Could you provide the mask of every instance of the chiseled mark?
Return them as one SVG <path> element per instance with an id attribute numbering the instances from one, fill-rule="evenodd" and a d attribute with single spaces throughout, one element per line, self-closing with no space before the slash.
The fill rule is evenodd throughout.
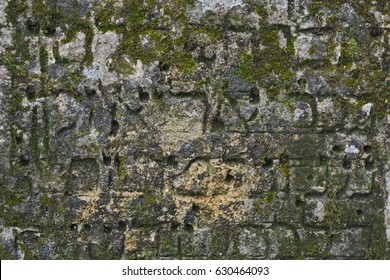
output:
<path id="1" fill-rule="evenodd" d="M 387 196 L 385 210 L 385 222 L 387 238 L 390 242 L 390 170 L 385 174 L 386 186 Z"/>

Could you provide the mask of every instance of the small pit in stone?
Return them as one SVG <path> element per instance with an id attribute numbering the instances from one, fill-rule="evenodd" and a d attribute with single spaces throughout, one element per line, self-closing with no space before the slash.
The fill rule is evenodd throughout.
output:
<path id="1" fill-rule="evenodd" d="M 119 124 L 116 120 L 112 120 L 111 125 L 111 130 L 109 134 L 111 136 L 115 136 L 117 133 L 119 129 Z"/>
<path id="2" fill-rule="evenodd" d="M 303 205 L 303 201 L 301 199 L 297 198 L 295 203 L 296 207 L 302 207 Z"/>
<path id="3" fill-rule="evenodd" d="M 167 164 L 172 167 L 175 168 L 179 167 L 178 166 L 178 163 L 175 158 L 175 157 L 171 155 L 172 156 L 168 156 L 167 159 Z"/>
<path id="4" fill-rule="evenodd" d="M 223 131 L 225 128 L 224 122 L 218 117 L 217 117 L 213 119 L 212 124 L 212 130 L 215 131 Z"/>
<path id="5" fill-rule="evenodd" d="M 140 102 L 144 103 L 148 101 L 149 99 L 150 98 L 148 93 L 144 91 L 140 90 L 142 91 L 139 91 L 139 96 Z"/>
<path id="6" fill-rule="evenodd" d="M 85 90 L 87 96 L 92 96 L 96 95 L 96 90 L 88 88 L 86 89 Z"/>
<path id="7" fill-rule="evenodd" d="M 382 35 L 383 31 L 379 25 L 377 24 L 372 24 L 374 25 L 370 26 L 369 30 L 370 34 L 370 36 L 374 37 L 378 37 L 378 36 Z"/>
<path id="8" fill-rule="evenodd" d="M 258 88 L 252 88 L 250 92 L 250 99 L 249 99 L 251 104 L 255 104 L 259 103 L 260 99 L 259 92 L 257 89 Z"/>
<path id="9" fill-rule="evenodd" d="M 187 224 L 187 222 L 184 226 L 184 230 L 191 233 L 192 231 L 193 233 L 194 229 L 192 225 L 191 224 Z"/>
<path id="10" fill-rule="evenodd" d="M 196 213 L 200 211 L 200 207 L 196 204 L 193 204 L 192 206 L 192 210 L 195 214 Z"/>
<path id="11" fill-rule="evenodd" d="M 103 164 L 107 166 L 109 166 L 111 163 L 111 158 L 107 156 L 106 156 L 105 152 L 102 153 L 103 159 Z"/>
<path id="12" fill-rule="evenodd" d="M 301 89 L 303 87 L 304 88 L 306 84 L 306 79 L 304 78 L 299 78 L 297 82 Z"/>
<path id="13" fill-rule="evenodd" d="M 103 229 L 104 232 L 107 233 L 111 233 L 112 231 L 112 227 L 108 225 L 105 225 Z"/>
<path id="14" fill-rule="evenodd" d="M 344 160 L 343 164 L 343 168 L 346 170 L 350 170 L 352 168 L 352 164 L 350 160 Z"/>
<path id="15" fill-rule="evenodd" d="M 64 192 L 64 196 L 72 196 L 72 193 L 71 192 L 67 190 L 67 191 Z"/>
<path id="16" fill-rule="evenodd" d="M 19 135 L 20 136 L 16 136 L 15 138 L 16 144 L 22 144 L 24 142 L 23 137 Z"/>
<path id="17" fill-rule="evenodd" d="M 72 230 L 78 230 L 78 225 L 74 223 L 73 223 L 68 227 Z"/>
<path id="18" fill-rule="evenodd" d="M 288 163 L 290 159 L 289 155 L 285 154 L 286 153 L 282 153 L 280 156 L 279 160 L 281 164 L 286 164 Z"/>
<path id="19" fill-rule="evenodd" d="M 161 71 L 168 71 L 170 67 L 168 63 L 161 63 L 160 61 L 159 67 Z"/>
<path id="20" fill-rule="evenodd" d="M 126 222 L 121 220 L 122 221 L 118 221 L 118 229 L 121 231 L 125 231 L 126 229 Z"/>
<path id="21" fill-rule="evenodd" d="M 20 164 L 23 166 L 28 166 L 30 161 L 29 160 L 28 158 L 23 155 L 22 154 L 19 158 Z"/>
<path id="22" fill-rule="evenodd" d="M 36 99 L 36 95 L 34 87 L 32 85 L 28 85 L 30 86 L 27 86 L 26 91 L 27 99 L 31 102 L 35 100 Z"/>
<path id="23" fill-rule="evenodd" d="M 51 36 L 55 35 L 56 31 L 56 29 L 54 25 L 54 23 L 57 21 L 53 18 L 48 21 L 51 22 L 49 26 L 46 27 L 43 31 L 44 34 L 50 37 Z"/>
<path id="24" fill-rule="evenodd" d="M 264 168 L 271 168 L 273 165 L 273 160 L 271 159 L 265 159 L 264 163 L 262 164 Z"/>
<path id="25" fill-rule="evenodd" d="M 178 230 L 180 226 L 180 224 L 176 222 L 173 222 L 171 225 L 171 231 L 178 231 Z"/>
<path id="26" fill-rule="evenodd" d="M 29 31 L 36 34 L 39 33 L 40 27 L 39 23 L 35 22 L 30 19 L 29 18 L 26 22 L 26 26 L 28 30 Z"/>
<path id="27" fill-rule="evenodd" d="M 339 153 L 343 151 L 343 150 L 342 146 L 338 145 L 334 145 L 336 146 L 333 146 L 332 150 L 337 153 Z"/>
<path id="28" fill-rule="evenodd" d="M 225 178 L 225 182 L 228 184 L 234 181 L 234 176 L 230 174 L 231 170 L 229 170 Z"/>
<path id="29" fill-rule="evenodd" d="M 368 154 L 372 153 L 372 146 L 369 145 L 365 145 L 363 148 L 364 153 Z"/>

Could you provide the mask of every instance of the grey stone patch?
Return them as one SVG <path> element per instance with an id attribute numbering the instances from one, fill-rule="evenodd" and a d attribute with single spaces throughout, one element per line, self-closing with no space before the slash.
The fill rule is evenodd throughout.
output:
<path id="1" fill-rule="evenodd" d="M 305 212 L 304 221 L 306 224 L 313 225 L 320 225 L 324 220 L 326 213 L 325 214 L 326 206 L 326 202 L 325 197 L 313 197 L 309 198 L 305 198 Z"/>
<path id="2" fill-rule="evenodd" d="M 252 178 L 256 178 L 254 184 L 250 184 L 248 185 L 248 189 L 246 191 L 248 195 L 248 197 L 253 198 L 265 193 L 269 192 L 274 185 L 276 176 L 274 175 L 275 171 L 272 169 L 262 168 L 258 170 L 253 168 L 249 169 L 246 175 L 249 178 L 254 177 Z"/>
<path id="3" fill-rule="evenodd" d="M 346 259 L 389 258 L 390 222 L 388 140 L 390 117 L 388 113 L 388 20 L 385 0 L 360 5 L 351 0 L 322 2 L 314 0 L 182 1 L 182 5 L 170 0 L 146 1 L 139 7 L 127 7 L 128 1 L 63 0 L 45 1 L 50 7 L 37 13 L 29 2 L 0 0 L 0 96 L 0 258 L 79 259 L 216 259 L 233 258 L 256 259 Z"/>
<path id="4" fill-rule="evenodd" d="M 198 24 L 202 22 L 202 20 L 206 14 L 211 12 L 216 13 L 221 16 L 225 15 L 231 9 L 235 7 L 240 7 L 244 6 L 243 0 L 225 0 L 221 1 L 217 0 L 198 0 L 192 5 L 187 5 L 186 13 L 187 17 L 190 21 L 190 22 Z"/>
<path id="5" fill-rule="evenodd" d="M 6 19 L 6 15 L 5 11 L 7 7 L 8 3 L 8 0 L 4 0 L 0 2 L 0 25 L 5 25 L 7 24 Z"/>
<path id="6" fill-rule="evenodd" d="M 268 20 L 270 24 L 287 24 L 285 25 L 291 24 L 290 19 L 289 21 L 288 6 L 288 0 L 262 0 L 264 1 L 268 4 L 268 8 L 270 12 L 268 14 Z"/>
<path id="7" fill-rule="evenodd" d="M 85 34 L 82 32 L 78 32 L 74 41 L 69 42 L 60 46 L 59 49 L 60 56 L 63 58 L 79 61 L 80 61 L 84 58 L 85 52 L 84 43 L 85 45 Z"/>
<path id="8" fill-rule="evenodd" d="M 334 101 L 330 98 L 326 98 L 321 100 L 317 99 L 318 124 L 319 127 L 324 128 L 333 128 L 341 124 L 342 123 L 344 114 L 342 109 L 337 106 Z"/>
<path id="9" fill-rule="evenodd" d="M 310 75 L 306 77 L 307 81 L 305 85 L 305 92 L 306 92 L 313 95 L 326 95 L 330 93 L 331 92 L 331 88 L 326 78 L 327 77 L 322 76 L 320 72 L 316 72 L 316 74 L 314 75 Z"/>
<path id="10" fill-rule="evenodd" d="M 327 35 L 319 35 L 307 33 L 302 33 L 298 35 L 298 36 L 295 42 L 295 46 L 296 54 L 302 61 L 310 59 L 325 59 L 327 55 L 327 44 L 329 39 Z"/>
<path id="11" fill-rule="evenodd" d="M 98 199 L 99 198 L 98 194 L 95 198 L 96 192 L 99 192 L 99 172 L 100 169 L 98 164 L 95 159 L 73 159 L 70 165 L 65 192 L 69 195 L 76 195 L 80 197 L 84 196 Z"/>
<path id="12" fill-rule="evenodd" d="M 293 230 L 287 229 L 283 227 L 277 227 L 273 228 L 264 230 L 267 233 L 269 241 L 268 255 L 272 258 L 279 258 L 283 259 L 290 258 L 297 256 L 298 252 L 298 246 L 296 238 Z"/>
<path id="13" fill-rule="evenodd" d="M 289 179 L 291 188 L 295 191 L 302 193 L 324 193 L 326 189 L 327 182 L 326 173 L 326 169 L 322 167 L 308 168 L 310 167 L 292 167 L 290 170 L 290 175 Z"/>
<path id="14" fill-rule="evenodd" d="M 220 8 L 226 10 L 230 9 L 233 7 L 238 6 L 242 6 L 244 5 L 242 0 L 197 0 L 197 1 L 200 5 L 203 14 L 204 13 L 207 11 L 216 9 Z"/>
<path id="15" fill-rule="evenodd" d="M 0 242 L 2 246 L 2 249 L 7 251 L 8 252 L 9 252 L 10 257 L 12 257 L 16 259 L 22 259 L 24 258 L 23 254 L 17 247 L 15 234 L 17 234 L 18 230 L 18 229 L 10 227 L 4 227 L 1 223 L 0 228 Z"/>
<path id="16" fill-rule="evenodd" d="M 239 235 L 239 243 L 238 247 L 241 254 L 246 255 L 252 257 L 265 257 L 266 254 L 267 244 L 265 236 L 261 231 L 263 231 L 261 229 L 251 228 L 246 228 L 242 229 Z"/>
<path id="17" fill-rule="evenodd" d="M 2 27 L 0 30 L 0 54 L 5 54 L 6 50 L 7 47 L 11 47 L 13 42 L 12 35 L 14 31 L 14 29 L 10 27 Z"/>
<path id="18" fill-rule="evenodd" d="M 92 67 L 84 68 L 83 71 L 83 75 L 88 79 L 93 80 L 91 81 L 96 81 L 100 79 L 101 77 L 101 67 L 99 63 L 93 62 Z"/>
<path id="19" fill-rule="evenodd" d="M 295 109 L 294 110 L 294 116 L 293 120 L 296 122 L 306 124 L 304 125 L 309 125 L 311 124 L 313 120 L 313 116 L 311 107 L 308 103 L 298 102 Z"/>
<path id="20" fill-rule="evenodd" d="M 348 229 L 340 231 L 335 235 L 334 240 L 331 246 L 330 251 L 330 255 L 338 257 L 352 257 L 350 256 L 360 257 L 364 255 L 364 250 L 368 249 L 369 245 L 365 236 L 367 233 L 365 229 L 359 228 L 354 229 Z"/>
<path id="21" fill-rule="evenodd" d="M 92 49 L 94 61 L 94 65 L 99 65 L 99 70 L 94 66 L 97 72 L 90 73 L 91 79 L 101 79 L 103 85 L 108 85 L 112 84 L 117 83 L 119 79 L 119 75 L 115 72 L 109 71 L 107 66 L 110 62 L 111 56 L 113 56 L 116 50 L 119 45 L 121 39 L 121 35 L 119 35 L 115 32 L 111 31 L 104 33 L 95 30 L 92 45 Z"/>
<path id="22" fill-rule="evenodd" d="M 354 194 L 367 194 L 371 193 L 372 187 L 372 176 L 373 169 L 368 168 L 367 164 L 372 164 L 368 161 L 358 160 L 354 160 L 352 163 L 352 169 L 350 175 L 350 179 L 347 190 L 347 195 L 350 196 Z M 372 163 L 373 165 L 376 163 Z M 375 168 L 374 166 L 371 168 Z"/>
<path id="23" fill-rule="evenodd" d="M 196 258 L 203 257 L 207 256 L 208 255 L 210 251 L 211 239 L 211 232 L 210 228 L 195 228 L 191 238 L 183 240 L 183 254 L 187 256 L 195 256 Z"/>
<path id="24" fill-rule="evenodd" d="M 297 29 L 300 30 L 316 28 L 321 28 L 329 26 L 330 22 L 330 17 L 334 12 L 321 2 L 314 1 L 310 0 L 295 0 L 292 11 L 292 16 L 294 21 L 297 25 Z"/>

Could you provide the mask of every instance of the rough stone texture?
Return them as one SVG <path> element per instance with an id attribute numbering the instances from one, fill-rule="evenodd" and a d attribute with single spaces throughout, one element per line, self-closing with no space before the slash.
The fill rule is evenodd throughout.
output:
<path id="1" fill-rule="evenodd" d="M 390 1 L 238 0 L 28 0 L 0 0 L 0 258 L 5 259 L 293 259 L 390 259 L 390 120 L 389 109 L 390 75 Z"/>

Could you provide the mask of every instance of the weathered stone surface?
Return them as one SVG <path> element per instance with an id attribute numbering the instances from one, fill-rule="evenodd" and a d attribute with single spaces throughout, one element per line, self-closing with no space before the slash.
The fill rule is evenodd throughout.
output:
<path id="1" fill-rule="evenodd" d="M 239 249 L 241 254 L 246 255 L 253 257 L 265 257 L 266 255 L 266 250 L 268 246 L 266 240 L 265 235 L 258 229 L 249 229 L 243 228 L 239 236 Z"/>
<path id="2" fill-rule="evenodd" d="M 119 0 L 85 1 L 1 0 L 0 5 L 0 259 L 288 259 L 299 258 L 322 259 L 390 259 L 389 91 L 390 47 L 389 42 L 390 18 L 389 1 L 239 0 Z"/>

